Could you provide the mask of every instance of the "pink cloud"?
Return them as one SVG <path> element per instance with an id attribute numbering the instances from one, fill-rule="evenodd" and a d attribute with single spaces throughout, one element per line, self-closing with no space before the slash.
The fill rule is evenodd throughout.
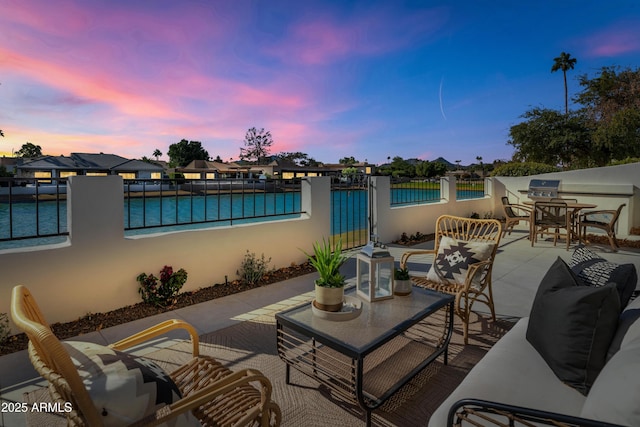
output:
<path id="1" fill-rule="evenodd" d="M 153 102 L 122 91 L 110 85 L 107 80 L 98 76 L 91 76 L 76 72 L 72 66 L 64 67 L 32 57 L 26 56 L 0 48 L 0 55 L 3 59 L 5 71 L 27 76 L 48 86 L 94 102 L 101 102 L 109 104 L 115 107 L 125 114 L 136 114 L 143 111 L 146 116 L 162 116 L 168 114 L 169 110 Z"/>
<path id="2" fill-rule="evenodd" d="M 417 12 L 411 16 L 393 17 L 391 9 L 381 8 L 354 16 L 342 21 L 334 17 L 327 15 L 298 22 L 292 25 L 285 42 L 269 48 L 267 52 L 287 62 L 298 62 L 308 65 L 326 64 L 342 58 L 347 58 L 351 55 L 374 55 L 387 52 L 407 46 L 417 37 L 430 34 L 442 27 L 448 17 L 445 9 L 436 9 Z"/>
<path id="3" fill-rule="evenodd" d="M 15 88 L 11 102 L 16 108 L 10 127 L 2 126 L 7 137 L 0 142 L 10 143 L 17 150 L 26 140 L 41 145 L 48 154 L 67 154 L 72 151 L 111 152 L 132 157 L 149 156 L 152 146 L 166 152 L 169 145 L 183 138 L 200 140 L 212 156 L 237 157 L 246 129 L 253 126 L 264 127 L 274 134 L 274 152 L 286 151 L 325 152 L 329 158 L 356 154 L 354 142 L 358 137 L 342 130 L 320 131 L 322 124 L 358 104 L 344 93 L 332 94 L 328 103 L 329 84 L 313 71 L 301 73 L 246 60 L 229 49 L 229 42 L 239 30 L 234 27 L 242 17 L 222 19 L 214 9 L 190 3 L 159 11 L 148 14 L 134 3 L 126 6 L 113 5 L 85 7 L 83 3 L 65 2 L 19 3 L 9 17 L 0 17 L 0 68 L 4 75 L 2 85 Z M 288 32 L 298 41 L 283 46 L 283 55 L 301 55 L 294 60 L 306 64 L 324 63 L 353 55 L 371 55 L 407 45 L 424 28 L 406 21 L 389 27 L 384 13 L 368 13 L 350 24 L 326 17 L 292 25 Z M 19 97 L 32 89 L 38 98 L 28 104 Z"/>
<path id="4" fill-rule="evenodd" d="M 636 52 L 640 52 L 640 33 L 638 29 L 640 26 L 640 22 L 624 23 L 607 29 L 586 38 L 579 42 L 584 46 L 586 54 L 591 57 L 612 57 Z"/>

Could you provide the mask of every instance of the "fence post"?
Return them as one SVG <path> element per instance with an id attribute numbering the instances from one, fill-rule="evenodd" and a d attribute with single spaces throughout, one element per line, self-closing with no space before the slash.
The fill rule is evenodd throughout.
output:
<path id="1" fill-rule="evenodd" d="M 447 175 L 442 177 L 441 178 L 441 198 L 449 203 L 455 203 L 457 199 L 456 187 L 457 181 L 455 175 Z"/>
<path id="2" fill-rule="evenodd" d="M 317 241 L 324 237 L 329 237 L 331 234 L 331 177 L 309 177 L 301 179 L 301 210 L 314 219 L 310 222 L 315 230 L 311 234 L 317 236 Z"/>
<path id="3" fill-rule="evenodd" d="M 100 245 L 124 238 L 124 202 L 123 181 L 121 176 L 70 176 L 68 183 L 68 197 L 67 216 L 70 240 L 72 245 Z"/>
<path id="4" fill-rule="evenodd" d="M 388 224 L 390 220 L 391 206 L 391 181 L 389 176 L 372 176 L 370 183 L 371 188 L 370 193 L 371 200 L 368 207 L 371 211 L 367 214 L 370 222 L 369 228 L 378 238 L 382 242 L 387 242 L 392 241 L 395 237 Z"/>

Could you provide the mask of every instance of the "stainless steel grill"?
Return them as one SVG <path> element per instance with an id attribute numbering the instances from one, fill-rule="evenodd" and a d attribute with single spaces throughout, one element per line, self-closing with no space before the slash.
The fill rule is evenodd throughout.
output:
<path id="1" fill-rule="evenodd" d="M 542 180 L 534 179 L 530 181 L 527 195 L 530 199 L 535 200 L 548 200 L 558 197 L 558 192 L 560 184 L 560 180 Z"/>

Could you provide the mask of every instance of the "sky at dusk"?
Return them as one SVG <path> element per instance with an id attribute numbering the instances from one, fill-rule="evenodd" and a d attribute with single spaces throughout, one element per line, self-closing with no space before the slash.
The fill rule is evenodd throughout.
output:
<path id="1" fill-rule="evenodd" d="M 514 149 L 507 144 L 509 128 L 522 120 L 519 116 L 532 107 L 564 109 L 563 72 L 550 73 L 554 58 L 565 50 L 578 60 L 574 70 L 567 73 L 570 97 L 580 90 L 577 77 L 586 74 L 593 77 L 602 66 L 640 67 L 640 1 L 542 0 L 538 1 L 488 0 L 448 1 L 178 0 L 0 0 L 0 127 L 6 136 L 0 139 L 0 153 L 9 154 L 28 141 L 41 146 L 44 154 L 66 155 L 72 152 L 111 153 L 130 158 L 151 157 L 158 148 L 166 161 L 168 146 L 183 139 L 200 141 L 211 157 L 237 160 L 248 127 L 269 130 L 274 138 L 272 153 L 300 151 L 321 162 L 334 163 L 345 156 L 380 164 L 395 156 L 433 160 L 441 156 L 452 162 L 473 163 L 479 155 L 486 162 L 511 158 Z"/>

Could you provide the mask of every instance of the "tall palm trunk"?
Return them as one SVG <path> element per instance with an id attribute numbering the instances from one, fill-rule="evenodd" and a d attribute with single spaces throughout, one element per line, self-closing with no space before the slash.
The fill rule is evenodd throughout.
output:
<path id="1" fill-rule="evenodd" d="M 566 71 L 563 70 L 564 80 L 565 101 L 565 114 L 568 115 L 568 89 L 567 82 Z"/>
<path id="2" fill-rule="evenodd" d="M 565 102 L 565 115 L 568 115 L 568 88 L 566 74 L 567 70 L 573 69 L 577 61 L 575 58 L 571 58 L 571 55 L 568 53 L 562 52 L 559 57 L 554 58 L 554 63 L 551 69 L 551 73 L 562 69 L 564 80 Z"/>

